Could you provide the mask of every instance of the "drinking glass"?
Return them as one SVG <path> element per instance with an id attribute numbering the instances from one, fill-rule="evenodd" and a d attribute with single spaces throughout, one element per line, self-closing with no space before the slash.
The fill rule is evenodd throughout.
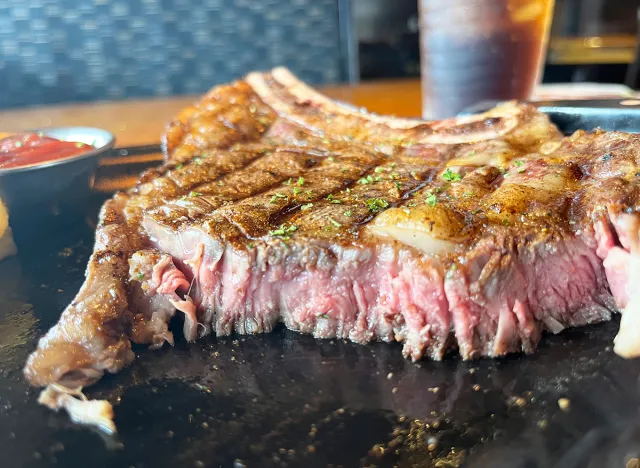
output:
<path id="1" fill-rule="evenodd" d="M 423 97 L 423 117 L 429 119 L 439 119 L 453 116 L 463 109 L 480 101 L 489 100 L 528 99 L 539 81 L 545 58 L 554 0 L 419 0 L 422 93 Z"/>

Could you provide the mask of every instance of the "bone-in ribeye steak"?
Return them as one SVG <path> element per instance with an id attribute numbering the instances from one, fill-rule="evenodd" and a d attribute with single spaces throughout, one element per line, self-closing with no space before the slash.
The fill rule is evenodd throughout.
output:
<path id="1" fill-rule="evenodd" d="M 137 186 L 108 200 L 101 211 L 95 246 L 81 290 L 27 361 L 24 374 L 33 385 L 47 386 L 39 401 L 53 408 L 66 408 L 74 418 L 113 429 L 108 419 L 112 408 L 105 402 L 79 403 L 72 389 L 96 382 L 106 371 L 114 373 L 133 360 L 131 342 L 159 347 L 174 340 L 167 324 L 178 310 L 184 318 L 184 335 L 189 341 L 205 335 L 251 334 L 271 331 L 277 324 L 322 338 L 338 337 L 364 343 L 374 340 L 401 341 L 406 357 L 440 359 L 453 348 L 465 359 L 534 350 L 542 332 L 608 320 L 614 311 L 626 308 L 615 348 L 621 355 L 637 355 L 635 291 L 629 287 L 638 276 L 639 136 L 615 132 L 579 132 L 565 139 L 545 116 L 526 104 L 506 103 L 481 116 L 434 122 L 379 117 L 329 100 L 302 84 L 284 68 L 265 73 L 253 73 L 235 84 L 216 87 L 169 125 L 165 137 L 167 163 L 143 174 Z"/>

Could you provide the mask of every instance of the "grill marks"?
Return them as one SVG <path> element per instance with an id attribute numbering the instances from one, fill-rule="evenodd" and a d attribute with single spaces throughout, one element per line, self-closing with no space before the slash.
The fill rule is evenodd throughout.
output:
<path id="1" fill-rule="evenodd" d="M 309 210 L 300 210 L 290 219 L 290 223 L 296 226 L 298 236 L 309 236 L 336 239 L 336 237 L 345 237 L 349 235 L 357 235 L 357 228 L 373 219 L 378 213 L 401 202 L 408 194 L 423 185 L 431 179 L 437 168 L 420 158 L 395 158 L 391 160 L 385 160 L 383 164 L 377 166 L 364 175 L 352 186 L 322 199 Z"/>
<path id="2" fill-rule="evenodd" d="M 215 211 L 223 205 L 254 196 L 270 188 L 275 185 L 304 172 L 306 168 L 316 165 L 320 157 L 297 151 L 278 150 L 270 151 L 263 152 L 261 157 L 242 169 L 227 174 L 216 181 L 197 186 L 193 190 L 179 198 L 171 200 L 165 205 L 149 213 L 157 222 L 177 228 L 186 224 L 215 220 L 217 224 L 224 222 Z"/>
<path id="3" fill-rule="evenodd" d="M 255 238 L 263 236 L 281 224 L 287 222 L 288 215 L 298 207 L 321 200 L 331 194 L 351 185 L 373 168 L 385 156 L 352 149 L 348 150 L 331 152 L 317 165 L 304 172 L 300 173 L 297 178 L 293 177 L 288 185 L 284 184 L 253 197 L 247 198 L 236 204 L 223 207 L 217 214 L 222 216 L 238 227 L 248 238 Z"/>

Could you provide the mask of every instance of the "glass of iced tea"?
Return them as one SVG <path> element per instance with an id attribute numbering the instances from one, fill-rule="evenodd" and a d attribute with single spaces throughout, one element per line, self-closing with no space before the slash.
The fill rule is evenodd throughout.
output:
<path id="1" fill-rule="evenodd" d="M 540 77 L 545 58 L 554 0 L 419 0 L 422 91 L 423 95 L 423 117 L 429 119 L 439 119 L 453 116 L 465 108 L 478 102 L 488 100 L 526 99 L 530 97 Z"/>

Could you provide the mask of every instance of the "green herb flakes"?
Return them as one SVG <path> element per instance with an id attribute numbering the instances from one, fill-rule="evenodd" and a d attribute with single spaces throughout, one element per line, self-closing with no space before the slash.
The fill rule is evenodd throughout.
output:
<path id="1" fill-rule="evenodd" d="M 339 228 L 340 227 L 342 227 L 342 224 L 330 217 L 328 218 L 332 225 Z"/>
<path id="2" fill-rule="evenodd" d="M 309 204 L 305 204 L 300 207 L 301 211 L 305 211 L 309 209 L 313 206 L 313 203 L 307 203 Z"/>
<path id="3" fill-rule="evenodd" d="M 188 196 L 191 197 L 198 197 L 202 196 L 202 193 L 195 191 L 191 191 Z"/>
<path id="4" fill-rule="evenodd" d="M 435 194 L 429 194 L 426 198 L 426 200 L 425 200 L 428 205 L 432 207 L 436 205 L 437 201 L 437 198 Z"/>
<path id="5" fill-rule="evenodd" d="M 443 172 L 442 179 L 449 182 L 454 182 L 459 181 L 463 178 L 458 173 L 451 171 L 452 170 L 448 167 L 444 173 Z"/>
<path id="6" fill-rule="evenodd" d="M 270 203 L 274 203 L 279 199 L 288 199 L 288 196 L 284 194 L 278 193 L 276 193 L 271 197 L 270 202 Z"/>
<path id="7" fill-rule="evenodd" d="M 177 170 L 179 170 L 183 168 L 183 164 L 179 164 L 174 168 Z"/>
<path id="8" fill-rule="evenodd" d="M 299 177 L 297 181 L 297 185 L 299 186 L 303 186 L 305 182 L 305 179 L 303 177 Z"/>
<path id="9" fill-rule="evenodd" d="M 513 163 L 514 166 L 517 167 L 522 167 L 524 164 L 524 162 L 520 160 L 515 160 Z"/>
<path id="10" fill-rule="evenodd" d="M 317 318 L 330 319 L 330 316 L 328 314 L 324 313 L 323 314 L 319 314 L 317 317 Z"/>
<path id="11" fill-rule="evenodd" d="M 348 217 L 351 217 L 353 214 L 352 210 L 346 210 L 343 214 Z"/>
<path id="12" fill-rule="evenodd" d="M 362 178 L 358 180 L 358 184 L 365 185 L 374 183 L 375 181 L 374 177 L 370 175 L 366 175 L 368 176 Z"/>
<path id="13" fill-rule="evenodd" d="M 333 156 L 329 156 L 331 157 L 328 157 L 328 161 L 333 162 L 335 161 L 335 158 Z"/>
<path id="14" fill-rule="evenodd" d="M 292 190 L 292 191 L 294 195 L 299 195 L 297 194 L 301 193 L 301 189 L 297 188 L 299 187 L 294 187 Z"/>
<path id="15" fill-rule="evenodd" d="M 289 186 L 291 184 L 292 180 L 290 177 L 289 179 L 284 182 L 284 185 Z"/>
<path id="16" fill-rule="evenodd" d="M 380 198 L 373 198 L 366 200 L 370 212 L 375 213 L 380 211 L 385 208 L 389 207 L 389 203 L 385 200 Z"/>
<path id="17" fill-rule="evenodd" d="M 278 237 L 286 240 L 290 239 L 290 234 L 296 231 L 297 227 L 292 224 L 287 227 L 286 223 L 281 225 L 278 229 L 269 231 L 269 235 L 273 237 Z"/>
<path id="18" fill-rule="evenodd" d="M 144 273 L 140 272 L 138 272 L 137 275 L 136 274 L 138 280 L 140 281 L 144 280 L 145 276 Z"/>
<path id="19" fill-rule="evenodd" d="M 385 169 L 381 167 L 377 167 L 373 170 L 377 173 L 382 173 L 386 170 Z"/>

